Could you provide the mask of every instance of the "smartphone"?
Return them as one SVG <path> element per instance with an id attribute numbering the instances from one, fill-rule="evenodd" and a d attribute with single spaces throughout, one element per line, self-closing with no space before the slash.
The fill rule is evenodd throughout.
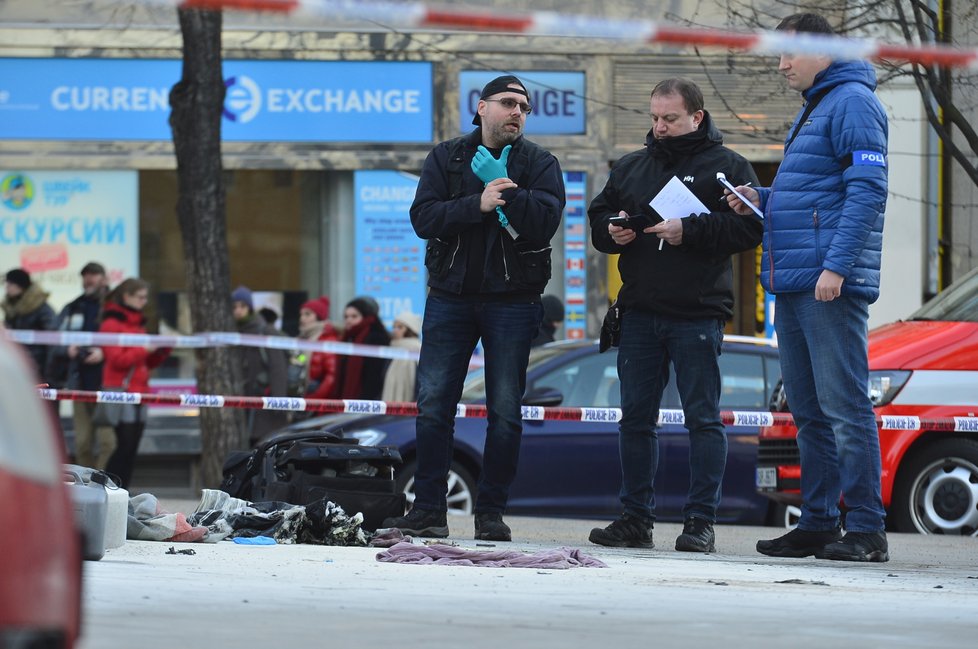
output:
<path id="1" fill-rule="evenodd" d="M 609 217 L 608 222 L 614 225 L 630 229 L 640 234 L 644 228 L 654 225 L 651 219 L 647 215 L 641 214 L 636 215 L 616 216 Z"/>

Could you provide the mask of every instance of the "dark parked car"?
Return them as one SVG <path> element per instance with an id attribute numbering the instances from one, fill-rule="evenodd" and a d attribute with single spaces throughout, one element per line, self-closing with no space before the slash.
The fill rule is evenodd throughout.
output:
<path id="1" fill-rule="evenodd" d="M 547 420 L 525 422 L 519 470 L 511 490 L 508 511 L 513 514 L 587 517 L 611 517 L 621 512 L 618 497 L 620 478 L 617 423 Z M 611 408 L 620 407 L 615 348 L 599 355 L 597 342 L 563 341 L 532 350 L 524 405 Z M 721 409 L 726 410 L 767 410 L 770 394 L 780 377 L 777 349 L 766 341 L 747 337 L 727 336 L 721 357 L 722 386 Z M 729 453 L 719 517 L 722 522 L 757 524 L 771 523 L 778 506 L 756 492 L 754 484 L 758 429 L 728 427 Z M 322 416 L 295 423 L 286 430 L 327 430 L 359 439 L 362 445 L 396 445 L 405 461 L 395 476 L 412 502 L 416 450 L 414 418 L 408 417 L 343 414 Z M 660 459 L 656 482 L 657 513 L 660 519 L 680 521 L 688 485 L 688 433 L 681 424 L 664 424 L 659 431 Z M 485 419 L 456 418 L 454 458 L 449 481 L 449 508 L 454 513 L 471 513 L 486 429 Z M 462 403 L 485 403 L 482 370 L 471 372 L 462 397 Z M 674 381 L 666 389 L 662 409 L 681 409 Z"/>

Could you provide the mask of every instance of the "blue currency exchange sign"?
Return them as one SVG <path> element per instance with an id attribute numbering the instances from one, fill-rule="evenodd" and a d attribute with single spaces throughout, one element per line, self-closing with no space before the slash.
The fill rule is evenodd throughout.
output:
<path id="1" fill-rule="evenodd" d="M 224 141 L 289 142 L 430 142 L 432 138 L 432 64 L 421 62 L 227 61 L 222 65 L 227 93 L 224 106 L 223 137 Z M 0 59 L 0 138 L 14 139 L 97 140 L 169 140 L 169 91 L 182 75 L 180 60 L 58 59 L 5 59 Z"/>

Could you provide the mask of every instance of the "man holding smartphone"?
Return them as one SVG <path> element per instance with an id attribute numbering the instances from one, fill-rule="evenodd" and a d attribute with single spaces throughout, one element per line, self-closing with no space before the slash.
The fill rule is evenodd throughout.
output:
<path id="1" fill-rule="evenodd" d="M 588 539 L 595 544 L 619 547 L 653 547 L 652 530 L 656 515 L 653 485 L 658 459 L 656 428 L 662 395 L 669 378 L 669 363 L 673 363 L 690 439 L 690 486 L 684 512 L 684 529 L 675 546 L 678 551 L 715 552 L 714 525 L 726 460 L 727 442 L 719 411 L 720 377 L 718 362 L 725 322 L 733 316 L 733 276 L 730 255 L 759 246 L 763 227 L 757 215 L 737 215 L 726 203 L 717 172 L 739 185 L 758 182 L 752 167 L 743 157 L 722 146 L 722 136 L 705 110 L 702 92 L 691 80 L 674 78 L 662 81 L 652 90 L 650 103 L 652 124 L 645 148 L 626 155 L 614 165 L 603 191 L 591 202 L 588 212 L 593 246 L 601 252 L 619 255 L 618 265 L 623 284 L 617 300 L 622 312 L 618 364 L 622 413 L 619 442 L 622 473 L 622 516 L 606 527 L 593 529 Z M 660 220 L 648 204 L 673 177 L 678 178 L 710 212 L 677 219 Z"/>
<path id="2" fill-rule="evenodd" d="M 783 160 L 770 188 L 736 188 L 749 203 L 731 194 L 729 203 L 742 214 L 761 207 L 767 216 L 761 283 L 777 299 L 775 327 L 782 349 L 780 359 L 785 391 L 796 424 L 801 466 L 802 513 L 797 528 L 777 538 L 758 540 L 756 550 L 767 556 L 881 562 L 889 560 L 881 486 L 881 455 L 876 418 L 868 392 L 868 310 L 880 295 L 880 270 L 885 209 L 888 193 L 888 124 L 886 111 L 876 95 L 876 72 L 868 62 L 835 60 L 828 56 L 786 52 L 780 56 L 778 68 L 791 88 L 802 93 L 805 103 L 786 138 Z M 824 15 L 802 12 L 783 19 L 776 30 L 799 34 L 834 35 L 834 30 Z M 840 493 L 846 505 L 845 536 L 841 531 Z"/>

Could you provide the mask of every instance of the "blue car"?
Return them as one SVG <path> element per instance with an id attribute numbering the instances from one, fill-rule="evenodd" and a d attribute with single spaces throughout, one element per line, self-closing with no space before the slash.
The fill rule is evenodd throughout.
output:
<path id="1" fill-rule="evenodd" d="M 519 467 L 511 491 L 507 510 L 510 514 L 603 518 L 619 515 L 620 470 L 617 423 L 546 420 L 525 421 Z M 524 405 L 544 406 L 618 408 L 620 403 L 616 348 L 599 355 L 597 341 L 564 341 L 533 349 L 530 356 Z M 777 348 L 762 339 L 727 335 L 720 360 L 722 379 L 721 410 L 768 410 L 769 398 L 780 378 Z M 779 515 L 771 501 L 757 493 L 754 485 L 758 443 L 758 428 L 730 427 L 728 460 L 718 518 L 722 522 L 748 524 L 774 524 Z M 319 416 L 292 424 L 286 431 L 328 431 L 359 439 L 361 444 L 396 446 L 405 460 L 395 477 L 411 504 L 416 463 L 415 420 L 408 416 L 342 415 Z M 665 521 L 681 521 L 689 481 L 688 434 L 683 425 L 667 424 L 659 428 L 660 459 L 655 484 L 658 519 Z M 454 456 L 449 479 L 448 505 L 452 514 L 472 514 L 486 426 L 486 419 L 456 418 Z M 468 375 L 461 403 L 486 403 L 482 369 Z M 662 409 L 681 409 L 673 376 L 663 397 Z"/>

